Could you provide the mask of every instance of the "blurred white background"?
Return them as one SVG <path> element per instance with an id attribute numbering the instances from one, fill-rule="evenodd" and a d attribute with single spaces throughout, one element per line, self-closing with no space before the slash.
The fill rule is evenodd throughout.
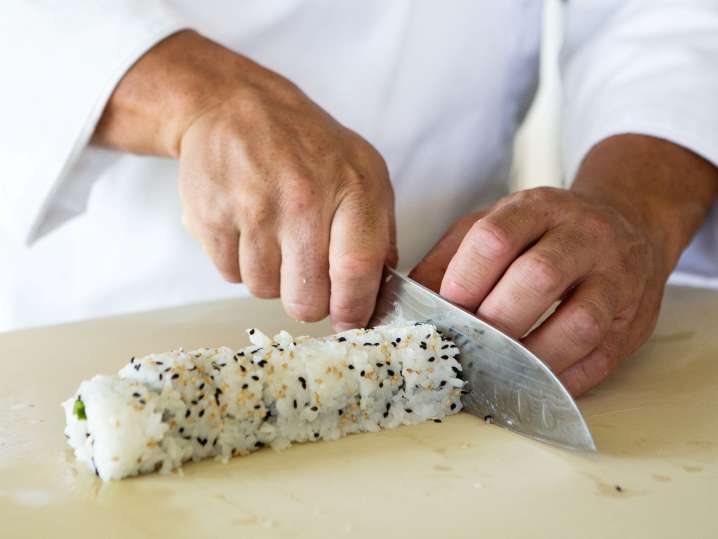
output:
<path id="1" fill-rule="evenodd" d="M 558 66 L 558 57 L 560 50 L 562 35 L 561 0 L 545 0 L 540 73 L 541 80 L 535 100 L 519 133 L 515 143 L 515 153 L 512 174 L 512 190 L 527 188 L 543 185 L 560 186 L 562 179 L 558 147 L 559 133 L 560 81 Z"/>

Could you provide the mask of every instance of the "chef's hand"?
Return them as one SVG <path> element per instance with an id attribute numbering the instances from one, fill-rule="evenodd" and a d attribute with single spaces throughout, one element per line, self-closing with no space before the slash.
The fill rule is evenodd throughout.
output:
<path id="1" fill-rule="evenodd" d="M 545 361 L 574 395 L 580 395 L 604 380 L 622 359 L 634 352 L 653 331 L 660 307 L 664 286 L 680 255 L 706 215 L 718 190 L 718 169 L 692 153 L 666 141 L 633 135 L 612 137 L 595 146 L 585 160 L 571 190 L 541 188 L 522 191 L 504 198 L 489 210 L 462 218 L 453 226 L 411 274 L 449 300 L 477 314 L 515 338 L 522 338 L 525 345 Z M 562 301 L 556 312 L 534 331 L 524 336 L 555 301 Z"/>
<path id="2" fill-rule="evenodd" d="M 384 263 L 396 263 L 392 190 L 384 160 L 368 142 L 336 121 L 285 78 L 190 31 L 174 35 L 152 49 L 126 75 L 114 93 L 95 134 L 95 142 L 135 152 L 176 157 L 180 162 L 179 188 L 186 227 L 200 241 L 222 275 L 230 282 L 244 282 L 257 297 L 271 298 L 280 296 L 289 315 L 302 320 L 315 322 L 329 313 L 337 330 L 365 325 L 372 311 Z"/>

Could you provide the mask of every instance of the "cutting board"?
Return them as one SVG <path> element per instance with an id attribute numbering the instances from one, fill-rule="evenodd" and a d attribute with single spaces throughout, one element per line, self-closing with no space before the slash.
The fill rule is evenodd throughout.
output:
<path id="1" fill-rule="evenodd" d="M 632 537 L 718 537 L 718 292 L 674 287 L 667 292 L 656 335 L 604 385 L 579 401 L 601 453 L 589 457 L 542 445 L 462 413 L 440 424 L 430 423 L 378 433 L 358 435 L 337 441 L 298 445 L 280 453 L 269 449 L 223 464 L 211 461 L 186 466 L 184 472 L 103 483 L 75 461 L 63 438 L 64 421 L 59 403 L 73 393 L 80 381 L 97 373 L 114 373 L 132 356 L 184 346 L 245 345 L 244 327 L 257 326 L 271 333 L 283 328 L 299 334 L 328 334 L 328 324 L 302 325 L 288 320 L 278 303 L 248 299 L 214 303 L 0 335 L 0 537 L 111 538 L 177 537 L 429 537 Z"/>

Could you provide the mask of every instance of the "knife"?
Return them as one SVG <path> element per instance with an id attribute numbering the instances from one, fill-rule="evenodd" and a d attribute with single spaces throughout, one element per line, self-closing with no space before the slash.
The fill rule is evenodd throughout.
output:
<path id="1" fill-rule="evenodd" d="M 388 324 L 397 319 L 428 321 L 453 340 L 461 351 L 462 378 L 468 383 L 467 392 L 462 398 L 464 410 L 485 420 L 537 440 L 565 448 L 582 451 L 597 451 L 589 429 L 574 400 L 558 379 L 542 361 L 518 342 L 472 314 L 452 304 L 431 290 L 387 267 L 384 271 L 381 287 L 369 326 Z"/>

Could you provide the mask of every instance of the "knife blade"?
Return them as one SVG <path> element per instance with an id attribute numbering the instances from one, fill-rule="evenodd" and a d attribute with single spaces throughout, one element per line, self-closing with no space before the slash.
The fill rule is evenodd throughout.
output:
<path id="1" fill-rule="evenodd" d="M 387 267 L 384 271 L 381 287 L 374 312 L 368 326 L 387 324 L 399 319 L 430 322 L 454 341 L 461 351 L 462 377 L 468 384 L 468 392 L 461 398 L 464 408 L 467 412 L 531 438 L 565 448 L 582 451 L 596 451 L 596 447 L 586 422 L 572 397 L 553 373 L 541 360 L 518 342 L 472 314 L 452 304 L 431 290 Z"/>

